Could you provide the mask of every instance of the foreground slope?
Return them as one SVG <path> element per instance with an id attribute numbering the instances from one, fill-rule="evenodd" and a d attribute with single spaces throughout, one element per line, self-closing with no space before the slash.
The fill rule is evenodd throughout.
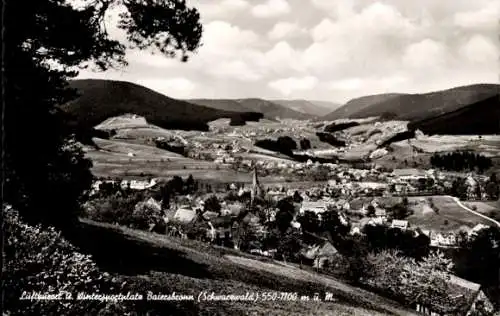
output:
<path id="1" fill-rule="evenodd" d="M 341 118 L 364 118 L 374 116 L 379 116 L 385 113 L 393 113 L 398 119 L 405 120 L 419 120 L 445 114 L 476 103 L 496 95 L 500 93 L 500 85 L 494 84 L 477 84 L 465 86 L 457 87 L 450 89 L 422 94 L 393 94 L 373 96 L 356 99 L 350 101 L 343 107 L 325 117 L 331 120 Z"/>
<path id="2" fill-rule="evenodd" d="M 84 227 L 81 233 L 86 237 L 79 240 L 79 246 L 92 255 L 94 259 L 102 269 L 121 275 L 125 275 L 129 284 L 142 289 L 159 289 L 165 294 L 174 292 L 178 295 L 192 295 L 196 298 L 201 291 L 215 292 L 217 294 L 245 295 L 245 293 L 282 292 L 294 292 L 312 297 L 316 293 L 320 294 L 321 301 L 285 301 L 281 300 L 235 301 L 222 301 L 180 302 L 184 310 L 191 309 L 194 314 L 245 315 L 416 315 L 394 302 L 364 290 L 347 285 L 332 278 L 302 269 L 292 265 L 255 257 L 222 247 L 216 247 L 196 241 L 172 238 L 108 224 L 102 224 L 83 219 Z M 323 301 L 326 292 L 332 293 L 332 301 Z"/>
<path id="3" fill-rule="evenodd" d="M 148 122 L 152 123 L 165 128 L 190 129 L 207 130 L 206 123 L 223 117 L 230 118 L 255 118 L 260 116 L 256 113 L 238 113 L 213 109 L 170 98 L 145 87 L 130 82 L 106 80 L 87 79 L 70 81 L 70 87 L 76 89 L 80 95 L 77 99 L 61 106 L 63 110 L 73 115 L 77 125 L 89 128 L 97 125 L 108 118 L 129 113 L 137 114 L 146 118 Z"/>
<path id="4" fill-rule="evenodd" d="M 216 109 L 225 111 L 246 112 L 250 111 L 253 112 L 258 112 L 263 114 L 265 118 L 271 119 L 275 119 L 276 117 L 288 119 L 308 119 L 314 117 L 314 115 L 303 113 L 282 105 L 275 102 L 257 98 L 246 98 L 244 99 L 192 99 L 187 101 L 191 103 Z"/>

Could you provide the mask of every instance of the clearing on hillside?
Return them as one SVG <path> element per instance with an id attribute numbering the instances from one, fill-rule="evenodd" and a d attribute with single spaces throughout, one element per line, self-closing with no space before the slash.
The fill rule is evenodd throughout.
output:
<path id="1" fill-rule="evenodd" d="M 430 197 L 408 197 L 409 201 L 414 212 L 415 213 L 407 218 L 408 222 L 413 226 L 420 227 L 421 229 L 445 232 L 449 232 L 459 230 L 463 225 L 471 228 L 478 224 L 482 224 L 490 226 L 493 223 L 466 210 L 457 204 L 453 198 L 448 196 L 432 196 Z M 434 211 L 431 212 L 432 209 L 429 205 L 428 198 L 431 198 L 438 212 Z"/>

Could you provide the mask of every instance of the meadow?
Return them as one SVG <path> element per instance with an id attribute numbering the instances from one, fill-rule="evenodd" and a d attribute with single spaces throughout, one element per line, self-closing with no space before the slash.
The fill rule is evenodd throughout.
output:
<path id="1" fill-rule="evenodd" d="M 408 199 L 414 212 L 415 213 L 407 218 L 408 222 L 413 226 L 422 228 L 420 229 L 447 232 L 456 231 L 463 227 L 471 228 L 478 224 L 491 225 L 491 222 L 470 212 L 467 211 L 461 207 L 454 201 L 452 197 L 446 196 L 432 196 L 433 203 L 438 210 L 437 214 L 429 205 L 427 198 L 419 197 L 409 197 Z"/>

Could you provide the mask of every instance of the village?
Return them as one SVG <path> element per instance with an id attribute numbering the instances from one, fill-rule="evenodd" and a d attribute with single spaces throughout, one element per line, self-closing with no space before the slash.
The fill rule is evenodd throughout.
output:
<path id="1" fill-rule="evenodd" d="M 500 227 L 500 223 L 483 215 L 475 216 L 474 211 L 463 205 L 456 196 L 462 196 L 464 200 L 487 201 L 499 196 L 489 196 L 485 187 L 491 181 L 488 177 L 470 174 L 460 180 L 454 175 L 436 170 L 401 169 L 390 172 L 374 169 L 366 170 L 333 164 L 321 165 L 309 162 L 302 166 L 311 170 L 318 168 L 327 168 L 327 181 L 301 186 L 296 183 L 263 186 L 260 182 L 259 175 L 266 166 L 253 161 L 249 167 L 252 171 L 252 183 L 235 183 L 213 184 L 195 181 L 191 175 L 185 180 L 178 176 L 166 183 L 160 179 L 115 181 L 107 179 L 96 180 L 91 196 L 98 197 L 123 191 L 142 192 L 141 198 L 131 209 L 132 218 L 142 217 L 142 225 L 136 225 L 134 221 L 120 222 L 108 216 L 107 221 L 170 236 L 183 239 L 192 239 L 272 259 L 296 262 L 302 267 L 308 266 L 318 272 L 326 273 L 339 259 L 339 252 L 330 233 L 324 233 L 323 227 L 334 227 L 334 233 L 341 232 L 347 236 L 362 236 L 377 239 L 376 231 L 382 229 L 387 236 L 405 235 L 398 247 L 405 248 L 421 247 L 421 241 L 429 249 L 444 251 L 459 249 L 466 242 L 472 240 L 483 230 L 493 227 Z M 452 202 L 455 207 L 474 219 L 468 222 L 457 220 L 454 224 L 449 209 Z M 297 239 L 296 243 L 283 245 L 272 232 L 277 229 Z M 98 203 L 88 207 L 88 216 L 102 221 L 105 215 L 102 209 L 93 210 Z M 480 285 L 462 280 L 468 290 L 472 287 L 479 293 Z M 445 213 L 444 223 L 435 222 L 440 213 Z M 421 216 L 428 216 L 433 219 L 427 222 Z"/>
<path id="2" fill-rule="evenodd" d="M 341 211 L 354 223 L 350 234 L 360 233 L 366 225 L 383 225 L 405 229 L 415 229 L 420 228 L 404 218 L 394 218 L 389 209 L 411 196 L 413 206 L 420 204 L 436 213 L 429 205 L 433 196 L 456 195 L 456 189 L 461 190 L 465 200 L 486 201 L 496 198 L 487 194 L 486 186 L 488 177 L 468 175 L 461 188 L 455 188 L 457 177 L 446 173 L 434 170 L 421 171 L 416 169 L 399 169 L 389 173 L 374 169 L 368 170 L 356 169 L 333 164 L 314 164 L 310 161 L 305 164 L 298 163 L 293 166 L 295 171 L 302 172 L 327 168 L 327 175 L 330 180 L 317 183 L 312 186 L 292 189 L 293 185 L 273 185 L 263 189 L 258 180 L 258 174 L 274 166 L 257 161 L 253 169 L 253 184 L 233 183 L 210 189 L 220 202 L 220 209 L 217 213 L 206 211 L 202 216 L 207 219 L 237 216 L 245 206 L 240 202 L 236 203 L 225 198 L 229 195 L 241 198 L 249 194 L 255 195 L 256 190 L 262 193 L 261 199 L 270 200 L 276 204 L 283 199 L 300 196 L 294 218 L 309 211 L 319 216 L 331 208 Z M 190 195 L 170 205 L 169 209 L 163 209 L 161 201 L 150 198 L 147 203 L 162 214 L 163 220 L 170 225 L 178 223 L 185 225 L 192 223 L 199 212 L 205 210 L 204 202 L 212 193 L 195 196 Z M 460 232 L 471 234 L 487 225 L 479 223 L 473 227 L 461 226 L 460 230 L 448 231 L 425 229 L 421 230 L 430 238 L 432 247 L 453 247 L 457 245 Z M 132 190 L 152 190 L 161 183 L 157 178 L 148 180 L 122 180 L 119 184 L 121 188 L 128 188 Z M 207 220 L 207 234 L 224 236 L 227 231 L 219 227 L 213 228 L 211 222 Z M 92 194 L 97 194 L 102 183 L 118 183 L 113 180 L 96 180 Z M 268 209 L 268 214 L 275 214 L 278 209 Z M 292 222 L 295 228 L 300 228 L 300 223 Z M 262 233 L 263 225 L 254 228 Z M 274 221 L 274 216 L 270 215 L 268 221 Z M 248 167 L 252 166 L 251 160 Z M 493 220 L 490 224 L 495 225 Z"/>

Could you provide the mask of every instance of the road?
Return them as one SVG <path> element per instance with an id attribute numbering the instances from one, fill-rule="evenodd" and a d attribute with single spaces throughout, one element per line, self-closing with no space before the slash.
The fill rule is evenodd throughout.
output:
<path id="1" fill-rule="evenodd" d="M 458 205 L 467 211 L 472 213 L 483 218 L 492 222 L 498 226 L 499 228 L 500 226 L 500 222 L 497 221 L 480 213 L 469 208 L 463 204 L 462 203 L 458 198 L 450 196 Z"/>

